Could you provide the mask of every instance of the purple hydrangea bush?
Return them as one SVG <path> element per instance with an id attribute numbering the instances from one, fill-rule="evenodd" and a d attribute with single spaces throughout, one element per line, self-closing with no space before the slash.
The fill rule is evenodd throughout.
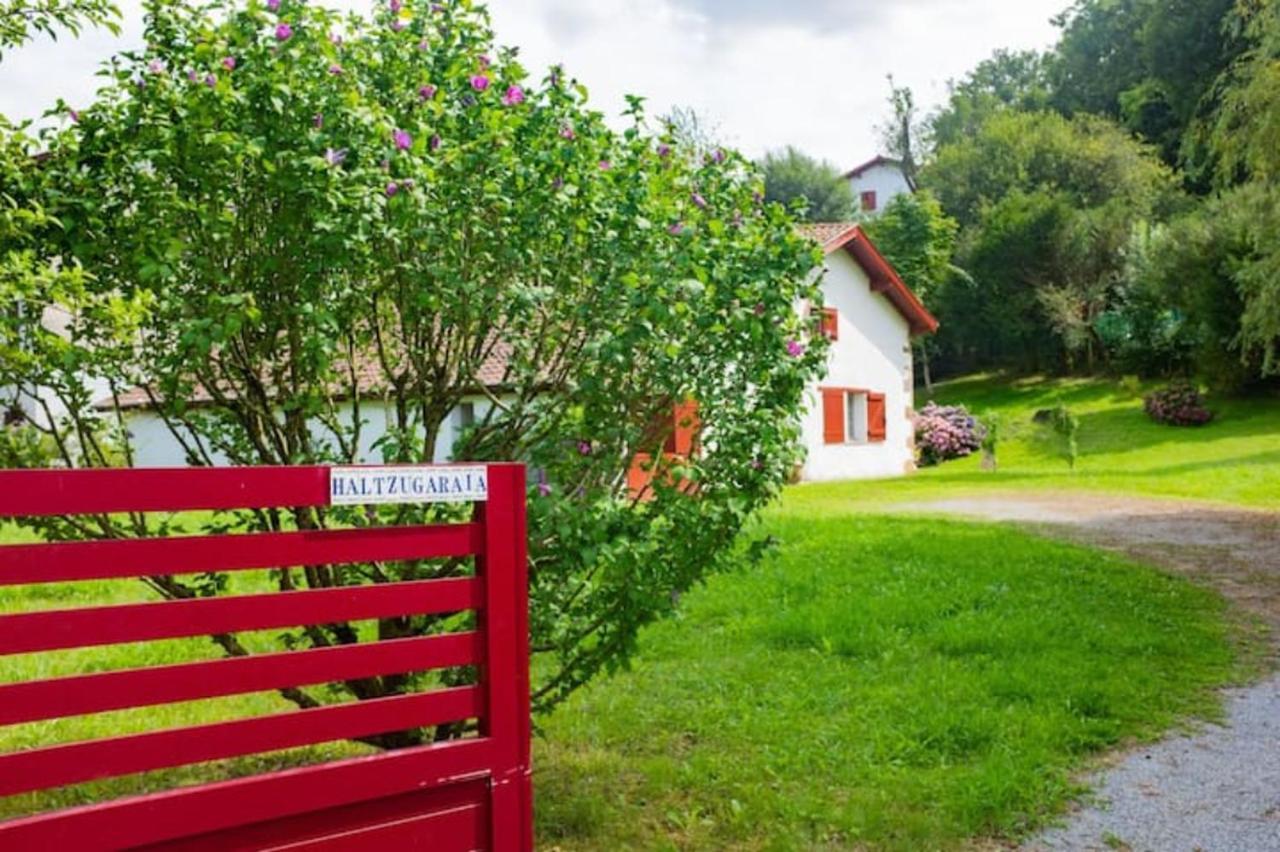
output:
<path id="1" fill-rule="evenodd" d="M 1200 392 L 1193 386 L 1184 382 L 1179 382 L 1147 395 L 1144 399 L 1144 408 L 1149 417 L 1157 423 L 1176 426 L 1201 426 L 1210 422 L 1214 416 L 1213 412 L 1205 407 Z"/>
<path id="2" fill-rule="evenodd" d="M 916 416 L 915 425 L 916 446 L 919 463 L 926 466 L 933 466 L 948 460 L 968 456 L 981 448 L 985 430 L 979 421 L 963 406 L 942 406 L 930 401 Z"/>

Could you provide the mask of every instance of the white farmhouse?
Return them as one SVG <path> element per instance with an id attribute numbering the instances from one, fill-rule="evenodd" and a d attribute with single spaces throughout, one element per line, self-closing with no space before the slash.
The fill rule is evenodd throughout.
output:
<path id="1" fill-rule="evenodd" d="M 831 342 L 827 375 L 810 387 L 802 427 L 807 456 L 800 478 L 806 482 L 898 476 L 914 469 L 914 380 L 911 337 L 934 332 L 939 324 L 855 223 L 834 223 L 805 226 L 805 233 L 822 245 L 827 256 L 821 285 L 824 303 L 823 316 L 813 318 Z"/>
<path id="2" fill-rule="evenodd" d="M 846 173 L 843 178 L 849 182 L 860 210 L 866 215 L 873 216 L 879 214 L 896 196 L 914 192 L 915 188 L 904 171 L 900 161 L 883 156 L 877 156 Z"/>
<path id="3" fill-rule="evenodd" d="M 806 459 L 799 478 L 814 481 L 897 476 L 914 469 L 912 336 L 934 332 L 938 324 L 855 223 L 805 225 L 803 232 L 823 246 L 827 257 L 821 280 L 825 308 L 813 317 L 814 327 L 831 339 L 828 373 L 809 388 L 802 424 Z M 188 449 L 168 430 L 145 388 L 136 388 L 120 396 L 134 452 L 134 464 L 141 467 L 174 467 L 190 463 Z M 464 400 L 451 414 L 437 439 L 435 461 L 447 461 L 458 435 L 475 420 L 485 416 L 493 398 L 503 399 L 506 352 L 500 346 L 475 377 L 484 390 Z M 372 362 L 357 369 L 364 400 L 358 412 L 347 402 L 338 416 L 349 425 L 358 417 L 363 424 L 357 452 L 362 461 L 377 462 L 382 456 L 375 445 L 393 419 L 377 392 L 381 376 Z M 696 409 L 675 411 L 676 428 L 668 451 L 678 453 L 695 451 Z M 633 487 L 641 490 L 649 478 L 638 469 L 632 472 Z M 210 404 L 207 394 L 198 389 L 192 403 Z M 116 404 L 108 397 L 98 404 L 104 410 Z M 808 315 L 813 309 L 804 303 L 797 308 Z M 326 428 L 318 423 L 313 427 L 322 434 Z M 213 464 L 227 463 L 225 459 L 214 457 Z"/>

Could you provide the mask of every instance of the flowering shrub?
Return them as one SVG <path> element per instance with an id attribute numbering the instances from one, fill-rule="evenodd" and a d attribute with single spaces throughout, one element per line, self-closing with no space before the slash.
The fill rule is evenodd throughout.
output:
<path id="1" fill-rule="evenodd" d="M 917 415 L 915 422 L 916 446 L 920 464 L 931 466 L 952 459 L 968 456 L 981 448 L 985 431 L 977 419 L 970 414 L 964 406 L 940 406 L 930 401 Z"/>
<path id="2" fill-rule="evenodd" d="M 58 218 L 43 238 L 89 274 L 76 293 L 49 294 L 75 317 L 69 341 L 34 326 L 10 327 L 31 358 L 0 358 L 0 387 L 53 388 L 72 415 L 54 434 L 64 464 L 101 467 L 112 457 L 109 437 L 130 456 L 126 412 L 92 408 L 85 378 L 122 393 L 141 384 L 153 394 L 152 411 L 199 465 L 353 463 L 372 440 L 386 463 L 430 462 L 452 413 L 466 397 L 491 390 L 495 403 L 443 451 L 461 459 L 529 462 L 530 587 L 535 707 L 545 710 L 602 671 L 625 664 L 641 627 L 671 609 L 673 597 L 733 560 L 741 529 L 778 491 L 795 464 L 804 389 L 826 363 L 825 341 L 812 337 L 792 306 L 821 296 L 810 273 L 822 262 L 783 208 L 763 203 L 763 184 L 749 160 L 648 123 L 636 98 L 620 131 L 587 103 L 587 89 L 557 67 L 533 79 L 512 50 L 495 45 L 488 14 L 475 0 L 380 2 L 371 18 L 341 14 L 302 0 L 148 0 L 144 46 L 115 60 L 99 97 L 44 134 L 48 156 L 10 194 L 29 194 Z M 657 475 L 653 500 L 631 500 L 625 474 L 646 443 L 659 407 L 694 398 L 713 438 L 672 477 Z M 248 531 L 432 522 L 455 508 L 398 506 L 358 512 L 311 508 L 210 519 L 208 524 Z M 281 587 L 390 582 L 465 574 L 469 566 L 452 561 L 281 570 Z M 88 528 L 57 522 L 40 530 L 50 538 L 163 535 L 162 519 L 137 516 Z M 423 674 L 354 680 L 337 687 L 361 701 L 411 690 Z M 300 647 L 347 643 L 357 630 L 337 623 L 289 633 L 280 641 Z M 385 640 L 439 631 L 438 618 L 384 619 L 376 629 Z M 218 592 L 165 576 L 151 585 L 171 598 Z M 301 689 L 286 696 L 305 705 L 320 693 Z M 0 311 L 0 324 L 41 315 Z M 476 383 L 497 362 L 501 379 Z M 0 441 L 0 466 L 16 458 Z M 407 742 L 441 735 L 419 730 Z"/>
<path id="3" fill-rule="evenodd" d="M 1215 415 L 1204 406 L 1202 396 L 1196 388 L 1187 383 L 1177 383 L 1145 396 L 1144 401 L 1144 408 L 1149 417 L 1158 423 L 1176 426 L 1200 426 L 1209 423 Z"/>

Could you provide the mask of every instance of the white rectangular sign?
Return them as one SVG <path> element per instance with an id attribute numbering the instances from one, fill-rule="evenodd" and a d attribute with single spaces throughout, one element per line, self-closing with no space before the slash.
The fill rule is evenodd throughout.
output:
<path id="1" fill-rule="evenodd" d="M 476 502 L 488 501 L 487 468 L 482 465 L 469 466 L 424 466 L 332 468 L 330 474 L 330 505 L 409 504 Z"/>

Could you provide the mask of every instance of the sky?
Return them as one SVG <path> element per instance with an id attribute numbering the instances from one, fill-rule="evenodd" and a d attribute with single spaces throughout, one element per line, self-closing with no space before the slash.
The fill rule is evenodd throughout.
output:
<path id="1" fill-rule="evenodd" d="M 662 114 L 677 106 L 694 109 L 718 139 L 754 157 L 790 144 L 844 168 L 851 168 L 880 152 L 880 127 L 887 116 L 888 74 L 915 91 L 917 101 L 928 110 L 945 100 L 947 81 L 960 77 L 997 48 L 1044 49 L 1057 39 L 1051 20 L 1070 0 L 489 0 L 499 42 L 520 47 L 522 60 L 533 71 L 558 63 L 590 88 L 595 106 L 612 115 L 621 112 L 626 94 L 645 96 L 651 113 Z M 37 117 L 61 97 L 73 106 L 89 101 L 96 86 L 94 71 L 114 52 L 141 44 L 140 0 L 122 0 L 126 23 L 121 37 L 95 31 L 54 42 L 44 39 L 4 55 L 0 63 L 0 112 L 14 119 Z M 366 0 L 316 0 L 337 7 L 368 9 Z"/>

